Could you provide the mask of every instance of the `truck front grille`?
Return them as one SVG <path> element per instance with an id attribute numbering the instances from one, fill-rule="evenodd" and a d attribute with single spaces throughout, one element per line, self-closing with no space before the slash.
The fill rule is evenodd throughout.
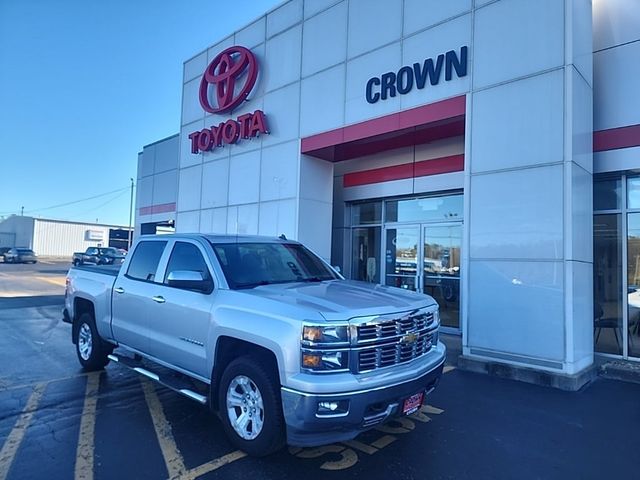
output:
<path id="1" fill-rule="evenodd" d="M 364 324 L 357 327 L 357 338 L 358 344 L 380 340 L 390 339 L 402 335 L 414 332 L 419 332 L 430 327 L 434 320 L 434 312 L 420 312 L 405 315 L 403 317 Z"/>
<path id="2" fill-rule="evenodd" d="M 358 356 L 357 367 L 358 373 L 362 373 L 389 366 L 405 363 L 415 359 L 429 352 L 434 344 L 434 339 L 435 331 L 418 333 L 414 341 L 405 341 L 401 338 L 395 342 L 363 348 L 358 351 Z"/>

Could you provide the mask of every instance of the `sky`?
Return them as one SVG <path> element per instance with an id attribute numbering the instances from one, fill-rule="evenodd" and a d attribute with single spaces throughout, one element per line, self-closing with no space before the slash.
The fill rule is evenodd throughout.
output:
<path id="1" fill-rule="evenodd" d="M 0 0 L 0 217 L 21 213 L 37 217 L 127 225 L 129 221 L 130 178 L 136 178 L 137 154 L 143 146 L 179 132 L 183 62 L 278 5 L 282 0 L 187 0 L 183 1 L 157 0 Z"/>

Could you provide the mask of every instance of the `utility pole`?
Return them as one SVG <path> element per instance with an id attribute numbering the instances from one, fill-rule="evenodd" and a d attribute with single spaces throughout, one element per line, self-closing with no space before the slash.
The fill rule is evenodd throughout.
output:
<path id="1" fill-rule="evenodd" d="M 130 200 L 129 224 L 128 239 L 128 249 L 126 250 L 130 250 L 132 241 L 132 226 L 133 204 L 134 182 L 133 178 L 130 178 L 131 183 Z"/>

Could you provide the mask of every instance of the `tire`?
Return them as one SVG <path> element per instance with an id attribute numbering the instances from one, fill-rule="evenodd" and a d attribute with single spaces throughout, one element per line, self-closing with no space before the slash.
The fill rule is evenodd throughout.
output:
<path id="1" fill-rule="evenodd" d="M 109 362 L 108 355 L 113 352 L 113 347 L 101 339 L 96 328 L 94 319 L 92 315 L 88 313 L 83 313 L 73 325 L 76 330 L 75 341 L 76 353 L 81 365 L 85 371 L 93 371 L 100 370 L 106 366 Z"/>
<path id="2" fill-rule="evenodd" d="M 229 364 L 223 374 L 218 388 L 219 412 L 225 432 L 233 445 L 252 456 L 262 457 L 280 450 L 285 444 L 285 427 L 281 403 L 279 382 L 254 357 L 240 357 Z M 250 413 L 251 417 L 243 427 L 237 424 L 238 431 L 234 426 L 235 421 Z M 262 418 L 262 426 L 254 420 Z M 230 395 L 235 392 L 235 399 Z"/>

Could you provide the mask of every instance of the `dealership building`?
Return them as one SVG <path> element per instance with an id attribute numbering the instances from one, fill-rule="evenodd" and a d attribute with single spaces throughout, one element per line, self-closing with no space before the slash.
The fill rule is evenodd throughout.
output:
<path id="1" fill-rule="evenodd" d="M 640 358 L 640 172 L 640 1 L 631 0 L 289 0 L 269 12 L 184 62 L 180 134 L 145 147 L 139 155 L 136 234 L 174 226 L 177 232 L 282 235 L 303 242 L 350 278 L 425 292 L 437 298 L 445 330 L 462 336 L 463 358 L 470 364 L 531 368 L 554 384 L 580 386 L 593 370 L 595 354 L 633 360 Z"/>

